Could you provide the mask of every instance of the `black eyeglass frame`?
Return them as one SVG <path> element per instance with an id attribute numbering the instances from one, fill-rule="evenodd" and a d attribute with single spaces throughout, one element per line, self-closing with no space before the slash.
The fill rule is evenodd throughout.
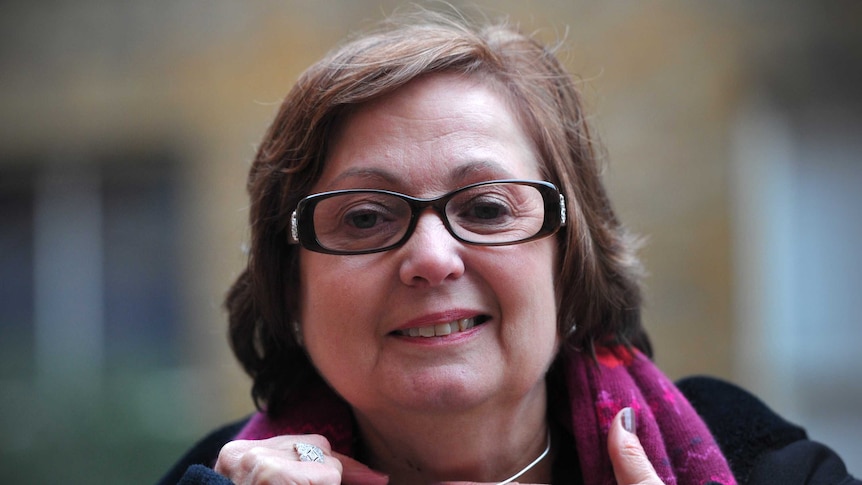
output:
<path id="1" fill-rule="evenodd" d="M 443 222 L 447 230 L 454 238 L 462 243 L 479 246 L 501 246 L 519 244 L 549 236 L 565 225 L 567 217 L 565 199 L 554 184 L 543 181 L 512 179 L 502 179 L 476 183 L 468 185 L 434 198 L 418 198 L 392 191 L 376 189 L 353 189 L 330 191 L 310 195 L 300 200 L 290 219 L 290 230 L 289 243 L 299 244 L 306 249 L 320 253 L 336 255 L 353 255 L 368 254 L 387 251 L 402 246 L 412 235 L 417 225 L 420 216 L 428 207 L 433 208 Z M 462 192 L 481 186 L 505 183 L 525 185 L 536 188 L 542 196 L 544 204 L 544 219 L 541 227 L 537 233 L 527 238 L 509 242 L 476 242 L 467 240 L 461 237 L 454 231 L 446 214 L 445 207 L 449 200 Z M 321 245 L 315 233 L 313 213 L 317 204 L 326 199 L 336 196 L 351 193 L 371 193 L 391 195 L 404 200 L 410 208 L 411 212 L 410 220 L 404 234 L 398 241 L 383 247 L 359 251 L 330 249 Z"/>

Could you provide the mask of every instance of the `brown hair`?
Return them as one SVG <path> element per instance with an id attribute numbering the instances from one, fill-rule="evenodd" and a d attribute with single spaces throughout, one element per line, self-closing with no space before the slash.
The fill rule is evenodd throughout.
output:
<path id="1" fill-rule="evenodd" d="M 580 93 L 551 50 L 505 23 L 482 25 L 440 14 L 425 12 L 387 21 L 381 29 L 351 40 L 309 68 L 291 89 L 261 143 L 247 180 L 251 201 L 251 248 L 248 265 L 227 294 L 230 342 L 237 357 L 254 382 L 252 392 L 256 405 L 274 415 L 308 381 L 320 378 L 292 332 L 298 313 L 298 246 L 287 245 L 290 213 L 320 176 L 334 129 L 351 108 L 392 92 L 416 78 L 439 72 L 453 72 L 488 79 L 508 99 L 535 143 L 548 181 L 557 184 L 567 199 L 569 222 L 558 235 L 560 265 L 555 286 L 559 305 L 558 330 L 567 347 L 592 351 L 595 343 L 613 342 L 636 346 L 650 356 L 651 348 L 640 321 L 639 263 L 634 254 L 634 244 L 618 222 L 601 181 L 596 141 L 592 138 L 583 109 Z"/>

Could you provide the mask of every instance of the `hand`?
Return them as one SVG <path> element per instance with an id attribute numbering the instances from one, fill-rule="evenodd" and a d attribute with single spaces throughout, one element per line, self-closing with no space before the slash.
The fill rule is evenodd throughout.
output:
<path id="1" fill-rule="evenodd" d="M 608 438 L 608 449 L 616 479 L 619 485 L 663 485 L 648 458 L 637 436 L 634 432 L 636 428 L 634 412 L 629 408 L 625 408 L 618 413 L 612 423 Z M 630 432 L 624 426 L 624 422 L 629 423 Z"/>
<path id="2" fill-rule="evenodd" d="M 318 435 L 309 435 L 297 436 L 291 435 L 276 437 L 264 440 L 239 440 L 230 442 L 221 449 L 215 467 L 215 471 L 229 478 L 238 485 L 264 484 L 345 485 L 384 485 L 388 483 L 388 477 L 351 458 L 332 451 L 330 444 L 325 437 Z M 301 461 L 294 445 L 299 442 L 311 444 L 320 447 L 325 455 L 324 462 Z"/>

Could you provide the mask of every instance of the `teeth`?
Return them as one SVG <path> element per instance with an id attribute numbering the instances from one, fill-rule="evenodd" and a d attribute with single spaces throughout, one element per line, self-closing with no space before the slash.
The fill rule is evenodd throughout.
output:
<path id="1" fill-rule="evenodd" d="M 397 332 L 401 335 L 413 337 L 430 337 L 450 335 L 450 334 L 467 330 L 475 326 L 476 322 L 476 318 L 466 318 L 446 323 L 438 324 L 433 326 L 413 328 Z"/>

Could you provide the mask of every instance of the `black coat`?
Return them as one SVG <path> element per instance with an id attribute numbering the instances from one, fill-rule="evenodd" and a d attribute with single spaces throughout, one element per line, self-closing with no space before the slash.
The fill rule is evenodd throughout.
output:
<path id="1" fill-rule="evenodd" d="M 713 434 L 740 485 L 862 485 L 862 482 L 849 475 L 840 457 L 825 445 L 809 440 L 803 429 L 781 418 L 756 397 L 734 385 L 713 378 L 691 377 L 677 383 L 679 388 L 703 419 Z M 233 483 L 210 469 L 222 446 L 238 434 L 248 419 L 244 419 L 215 431 L 195 445 L 163 478 L 159 483 L 164 485 L 181 483 L 185 485 L 227 485 Z"/>

